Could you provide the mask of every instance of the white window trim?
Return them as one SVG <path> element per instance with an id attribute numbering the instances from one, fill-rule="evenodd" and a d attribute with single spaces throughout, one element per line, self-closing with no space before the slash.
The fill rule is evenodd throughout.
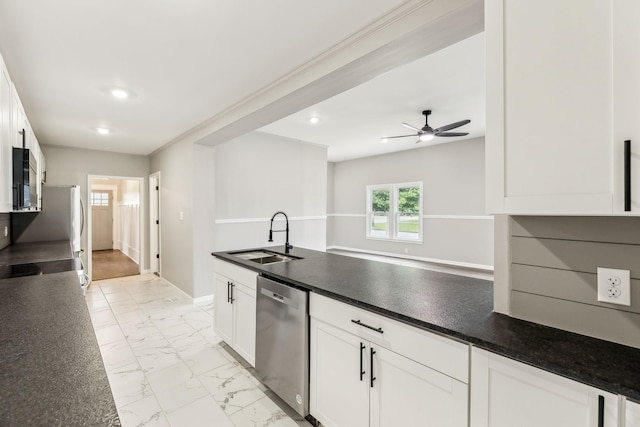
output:
<path id="1" fill-rule="evenodd" d="M 389 184 L 366 185 L 366 194 L 366 230 L 365 234 L 367 239 L 419 244 L 423 244 L 423 182 L 409 182 Z M 397 208 L 398 190 L 406 187 L 418 187 L 420 192 L 419 212 L 418 216 L 419 220 L 419 232 L 418 239 L 404 239 L 397 236 L 397 222 L 398 215 Z M 371 235 L 371 200 L 372 190 L 387 189 L 390 193 L 390 198 L 389 203 L 390 207 L 388 228 L 389 236 L 377 236 Z"/>

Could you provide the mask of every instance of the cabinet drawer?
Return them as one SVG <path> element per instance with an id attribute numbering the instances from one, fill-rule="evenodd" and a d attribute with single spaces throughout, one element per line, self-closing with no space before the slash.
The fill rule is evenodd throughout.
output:
<path id="1" fill-rule="evenodd" d="M 468 383 L 469 371 L 469 346 L 445 337 L 416 328 L 397 321 L 333 299 L 314 293 L 310 293 L 310 316 L 332 325 L 413 360 L 465 383 Z M 358 320 L 360 324 L 353 322 Z"/>
<path id="2" fill-rule="evenodd" d="M 251 289 L 255 292 L 258 273 L 218 259 L 215 259 L 214 267 L 216 272 L 214 273 L 222 275 L 234 282 L 241 283 Z"/>

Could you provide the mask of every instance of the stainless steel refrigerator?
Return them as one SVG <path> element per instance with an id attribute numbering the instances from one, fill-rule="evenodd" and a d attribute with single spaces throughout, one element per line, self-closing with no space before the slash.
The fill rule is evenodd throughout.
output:
<path id="1" fill-rule="evenodd" d="M 84 226 L 84 215 L 79 186 L 42 186 L 42 210 L 37 213 L 20 213 L 16 219 L 30 220 L 29 224 L 22 224 L 20 235 L 14 236 L 14 243 L 19 243 L 69 240 L 74 256 L 79 256 L 81 252 L 81 236 Z"/>

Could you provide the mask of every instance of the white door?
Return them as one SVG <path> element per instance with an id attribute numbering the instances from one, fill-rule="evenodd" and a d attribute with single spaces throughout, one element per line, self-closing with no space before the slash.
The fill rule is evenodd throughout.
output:
<path id="1" fill-rule="evenodd" d="M 468 385 L 389 350 L 371 344 L 373 351 L 373 374 L 376 378 L 370 391 L 371 399 L 371 427 L 415 426 L 458 427 L 468 426 Z"/>
<path id="2" fill-rule="evenodd" d="M 113 196 L 111 190 L 92 190 L 91 194 L 92 224 L 92 251 L 113 249 Z"/>
<path id="3" fill-rule="evenodd" d="M 471 427 L 596 427 L 598 423 L 599 401 L 601 395 L 604 400 L 604 426 L 617 426 L 618 396 L 592 388 L 584 384 L 493 354 L 473 348 L 472 354 L 471 373 Z"/>
<path id="4" fill-rule="evenodd" d="M 256 320 L 256 291 L 242 285 L 234 282 L 231 291 L 232 301 L 234 312 L 234 327 L 233 348 L 248 362 L 255 367 Z"/>
<path id="5" fill-rule="evenodd" d="M 217 335 L 229 345 L 233 345 L 233 307 L 229 300 L 230 292 L 230 280 L 225 277 L 220 275 L 215 275 L 215 282 L 214 309 L 214 328 Z"/>
<path id="6" fill-rule="evenodd" d="M 310 413 L 326 427 L 369 427 L 369 343 L 358 337 L 311 317 L 310 366 Z"/>
<path id="7" fill-rule="evenodd" d="M 11 98 L 11 83 L 8 73 L 5 68 L 1 58 L 0 59 L 0 166 L 0 212 L 10 212 L 12 209 L 12 146 L 13 137 L 12 133 Z"/>

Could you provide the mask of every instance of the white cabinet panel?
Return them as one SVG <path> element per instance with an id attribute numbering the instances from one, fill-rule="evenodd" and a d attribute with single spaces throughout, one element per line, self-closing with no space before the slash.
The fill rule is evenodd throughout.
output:
<path id="1" fill-rule="evenodd" d="M 225 277 L 220 275 L 216 275 L 215 280 L 215 290 L 214 301 L 215 317 L 214 328 L 217 335 L 226 342 L 230 344 L 233 342 L 233 306 L 230 301 L 230 289 L 229 280 Z"/>
<path id="2" fill-rule="evenodd" d="M 239 354 L 253 366 L 255 365 L 256 324 L 256 291 L 240 284 L 234 284 L 232 291 L 233 302 L 234 306 L 234 332 L 233 347 Z"/>
<path id="3" fill-rule="evenodd" d="M 355 336 L 333 326 L 312 318 L 311 322 L 310 349 L 310 413 L 328 427 L 348 426 L 353 427 L 365 427 L 369 425 L 369 378 L 367 374 L 369 367 L 368 347 L 363 340 Z M 361 360 L 364 373 L 361 375 Z"/>
<path id="4" fill-rule="evenodd" d="M 638 100 L 633 89 L 640 85 L 640 73 L 636 70 L 639 59 L 638 26 L 632 23 L 638 15 L 639 3 L 632 0 L 592 0 L 586 8 L 581 0 L 564 0 L 560 2 L 529 0 L 490 0 L 485 3 L 487 102 L 486 159 L 487 211 L 494 213 L 546 214 L 611 214 L 622 213 L 623 176 L 622 172 L 624 139 L 636 139 L 640 130 Z M 640 207 L 636 199 L 636 212 L 640 214 Z"/>
<path id="5" fill-rule="evenodd" d="M 413 426 L 440 426 L 463 427 L 468 425 L 468 389 L 467 385 L 407 358 L 381 347 L 373 346 L 373 373 L 376 379 L 371 390 L 371 426 L 378 427 Z"/>
<path id="6" fill-rule="evenodd" d="M 617 426 L 618 400 L 617 396 L 530 366 L 474 348 L 471 359 L 471 427 L 586 427 L 597 427 L 600 397 L 604 398 L 604 426 Z"/>
<path id="7" fill-rule="evenodd" d="M 255 365 L 256 310 L 256 299 L 257 273 L 247 269 L 216 259 L 215 264 L 214 329 L 217 334 L 240 355 L 253 366 Z"/>
<path id="8" fill-rule="evenodd" d="M 468 413 L 468 385 L 445 373 L 440 368 L 467 378 L 468 368 L 468 346 L 448 340 L 466 350 L 466 358 L 459 359 L 458 348 L 454 350 L 438 336 L 359 309 L 329 298 L 310 293 L 311 330 L 310 345 L 310 413 L 324 425 L 334 427 L 370 426 L 385 427 L 422 425 L 444 427 L 467 427 Z M 412 357 L 421 352 L 407 351 L 411 345 L 422 352 L 441 353 L 452 356 L 447 363 L 442 363 L 442 355 L 434 358 Z M 380 329 L 375 331 L 356 324 L 355 320 Z M 425 365 L 424 360 L 432 360 L 437 367 Z"/>
<path id="9" fill-rule="evenodd" d="M 640 404 L 629 401 L 625 401 L 625 427 L 640 427 Z"/>
<path id="10" fill-rule="evenodd" d="M 12 131 L 12 113 L 11 109 L 12 103 L 12 91 L 10 78 L 3 61 L 0 56 L 0 212 L 10 212 L 12 209 L 12 151 L 13 138 Z"/>

